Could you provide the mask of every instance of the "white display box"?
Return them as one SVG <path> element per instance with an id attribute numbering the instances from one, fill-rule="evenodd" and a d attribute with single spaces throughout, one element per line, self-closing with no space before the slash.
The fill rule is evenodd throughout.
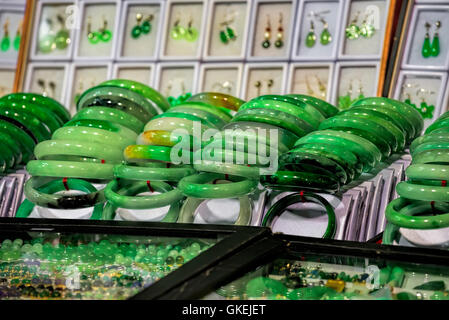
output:
<path id="1" fill-rule="evenodd" d="M 173 62 L 166 62 L 164 63 L 160 63 L 156 65 L 155 89 L 165 96 L 170 96 L 177 97 L 190 91 L 194 95 L 197 91 L 197 82 L 199 70 L 199 63 L 186 63 L 182 64 Z M 182 92 L 182 88 L 184 85 L 184 92 Z M 170 85 L 171 89 L 169 90 Z"/>
<path id="2" fill-rule="evenodd" d="M 288 63 L 247 63 L 244 68 L 244 72 L 242 84 L 242 91 L 241 98 L 244 100 L 249 100 L 258 96 L 268 94 L 285 94 L 287 77 L 288 67 Z M 260 81 L 263 84 L 259 91 L 253 85 L 256 81 Z M 274 80 L 272 85 L 270 88 L 268 82 L 270 80 Z"/>
<path id="3" fill-rule="evenodd" d="M 127 79 L 137 81 L 148 85 L 153 87 L 155 72 L 155 64 L 147 63 L 117 63 L 113 67 L 112 79 Z"/>
<path id="4" fill-rule="evenodd" d="M 221 63 L 219 64 L 211 63 L 200 65 L 200 71 L 198 89 L 199 92 L 220 92 L 232 95 L 237 97 L 241 97 L 241 92 L 243 68 L 243 64 L 239 63 Z M 227 88 L 225 82 L 229 82 Z"/>

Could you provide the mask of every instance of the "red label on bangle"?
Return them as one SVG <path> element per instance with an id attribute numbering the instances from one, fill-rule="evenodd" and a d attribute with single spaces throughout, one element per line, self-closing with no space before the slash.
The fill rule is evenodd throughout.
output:
<path id="1" fill-rule="evenodd" d="M 447 185 L 447 180 L 442 180 L 441 185 L 442 187 L 446 187 Z"/>
<path id="2" fill-rule="evenodd" d="M 62 180 L 62 182 L 66 191 L 69 191 L 70 190 L 68 186 L 68 180 L 65 176 Z"/>
<path id="3" fill-rule="evenodd" d="M 101 159 L 101 164 L 104 164 L 106 161 L 103 159 Z"/>
<path id="4" fill-rule="evenodd" d="M 301 191 L 300 193 L 301 201 L 304 202 L 305 202 L 304 193 L 304 191 Z"/>
<path id="5" fill-rule="evenodd" d="M 154 189 L 152 188 L 151 183 L 150 181 L 147 181 L 147 185 L 149 189 L 152 193 L 154 193 Z"/>

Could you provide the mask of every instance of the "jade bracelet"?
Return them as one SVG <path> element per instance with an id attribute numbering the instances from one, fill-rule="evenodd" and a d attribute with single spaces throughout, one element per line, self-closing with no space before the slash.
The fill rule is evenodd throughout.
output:
<path id="1" fill-rule="evenodd" d="M 178 188 L 185 196 L 194 198 L 205 199 L 236 198 L 252 193 L 258 187 L 258 181 L 231 176 L 227 177 L 221 174 L 205 173 L 200 173 L 202 174 L 192 175 L 184 178 L 178 183 Z M 213 182 L 219 180 L 226 180 L 231 181 L 231 183 L 223 184 L 213 184 Z"/>
<path id="2" fill-rule="evenodd" d="M 200 93 L 193 96 L 189 98 L 187 102 L 203 102 L 215 106 L 224 108 L 235 111 L 238 111 L 241 106 L 246 102 L 233 96 L 221 93 L 211 92 L 203 92 L 205 93 Z"/>
<path id="3" fill-rule="evenodd" d="M 203 119 L 209 126 L 214 127 L 220 129 L 228 122 L 221 119 L 220 117 L 216 116 L 208 111 L 203 110 L 195 108 L 191 108 L 185 105 L 179 105 L 175 107 L 177 108 L 172 108 L 167 112 L 171 113 L 176 112 L 193 115 L 195 117 Z"/>
<path id="4" fill-rule="evenodd" d="M 22 130 L 19 123 L 15 121 L 10 121 L 13 119 L 6 118 L 9 120 L 6 120 L 0 116 L 0 130 L 8 133 L 12 136 L 15 137 L 16 141 L 20 146 L 24 155 L 24 162 L 27 162 L 33 153 L 34 148 L 36 144 L 34 140 L 28 135 L 26 131 Z"/>
<path id="5" fill-rule="evenodd" d="M 134 141 L 137 139 L 137 133 L 134 131 L 124 126 L 118 124 L 103 120 L 82 119 L 80 120 L 72 120 L 66 123 L 63 127 L 85 127 L 96 128 L 104 130 L 115 133 Z"/>
<path id="6" fill-rule="evenodd" d="M 411 183 L 410 181 L 399 183 L 396 187 L 396 191 L 400 196 L 405 198 L 414 200 L 433 201 L 447 201 L 449 194 L 449 188 L 445 186 L 438 186 L 418 184 Z"/>
<path id="7" fill-rule="evenodd" d="M 9 134 L 5 132 L 0 131 L 0 142 L 3 148 L 8 148 L 12 151 L 13 155 L 13 159 L 15 164 L 18 164 L 22 162 L 22 152 L 20 148 L 13 137 Z"/>
<path id="8" fill-rule="evenodd" d="M 436 121 L 426 129 L 425 134 L 428 134 L 438 129 L 442 128 L 449 127 L 449 118 L 442 118 L 444 119 L 439 119 Z"/>
<path id="9" fill-rule="evenodd" d="M 232 120 L 232 116 L 227 110 L 225 111 L 221 108 L 205 103 L 201 102 L 197 102 L 189 101 L 188 102 L 184 102 L 178 105 L 173 106 L 169 109 L 174 110 L 178 108 L 186 108 L 204 111 L 213 115 L 218 118 L 227 123 Z"/>
<path id="10" fill-rule="evenodd" d="M 14 152 L 7 146 L 6 145 L 2 145 L 2 153 L 0 159 L 7 163 L 6 164 L 7 169 L 13 169 L 16 163 L 16 160 L 14 156 Z"/>
<path id="11" fill-rule="evenodd" d="M 159 161 L 167 163 L 172 163 L 172 148 L 170 147 L 159 146 L 137 145 L 131 145 L 126 148 L 124 152 L 125 160 L 129 162 L 139 162 L 147 160 L 155 161 Z M 188 151 L 187 153 L 180 149 L 178 154 L 179 158 L 188 160 L 188 162 L 183 164 L 189 164 L 193 163 L 193 156 L 192 152 Z"/>
<path id="12" fill-rule="evenodd" d="M 201 147 L 206 143 L 196 139 L 191 135 L 181 133 L 183 132 L 173 131 L 173 132 L 162 130 L 149 130 L 140 134 L 137 139 L 137 144 L 142 145 L 148 145 L 159 146 L 172 147 L 182 142 L 188 141 L 188 146 L 197 146 Z"/>
<path id="13" fill-rule="evenodd" d="M 84 196 L 97 193 L 97 189 L 89 183 L 85 181 L 76 179 L 68 179 L 62 183 L 60 182 L 63 180 L 55 180 L 48 183 L 38 188 L 36 191 L 43 195 L 55 194 L 62 191 L 67 190 L 66 187 L 70 184 L 70 189 L 87 193 L 88 194 Z M 15 218 L 25 218 L 29 217 L 35 206 L 35 204 L 26 198 L 22 203 L 17 212 Z M 97 220 L 101 218 L 103 209 L 103 202 L 95 204 L 93 212 L 90 219 Z M 82 196 L 76 196 L 78 197 L 82 198 Z"/>
<path id="14" fill-rule="evenodd" d="M 449 141 L 449 132 L 445 133 L 441 133 L 437 132 L 433 132 L 417 138 L 414 140 L 410 146 L 410 152 L 413 153 L 416 148 L 420 145 L 424 143 L 428 143 L 432 142 L 436 143 L 441 142 L 445 142 Z"/>
<path id="15" fill-rule="evenodd" d="M 315 97 L 311 96 L 304 95 L 298 94 L 288 94 L 287 97 L 290 97 L 296 100 L 298 100 L 315 107 L 316 108 L 322 113 L 325 118 L 328 118 L 333 116 L 337 114 L 340 110 L 336 107 L 325 101 Z"/>
<path id="16" fill-rule="evenodd" d="M 420 179 L 427 180 L 425 179 L 436 180 L 449 180 L 449 168 L 447 165 L 431 164 L 413 164 L 408 166 L 406 170 L 406 176 L 411 179 Z"/>
<path id="17" fill-rule="evenodd" d="M 344 132 L 363 138 L 371 142 L 378 148 L 382 155 L 382 157 L 381 161 L 383 161 L 389 157 L 392 153 L 392 149 L 389 143 L 381 137 L 369 131 L 350 128 L 342 128 L 336 127 L 332 130 Z"/>
<path id="18" fill-rule="evenodd" d="M 221 132 L 221 140 L 214 139 L 215 142 L 221 141 L 222 148 L 229 148 L 231 147 L 235 150 L 247 152 L 252 151 L 257 154 L 274 154 L 286 152 L 289 150 L 283 143 L 279 144 L 278 139 L 272 141 L 268 138 L 266 134 L 259 134 L 259 130 L 256 128 L 252 129 L 246 129 L 245 131 L 237 129 L 226 129 Z"/>
<path id="19" fill-rule="evenodd" d="M 194 168 L 199 172 L 205 172 L 221 174 L 226 174 L 234 176 L 245 177 L 252 180 L 259 180 L 261 173 L 261 169 L 258 167 L 254 167 L 234 164 L 217 162 L 207 161 L 203 161 L 198 164 L 194 164 Z"/>
<path id="20" fill-rule="evenodd" d="M 24 127 L 28 129 L 28 130 L 35 139 L 40 142 L 45 140 L 50 139 L 51 135 L 47 128 L 35 117 L 30 113 L 23 110 L 15 109 L 7 107 L 0 107 L 0 115 L 5 117 L 10 118 L 18 122 Z M 0 119 L 4 119 L 3 117 Z"/>
<path id="21" fill-rule="evenodd" d="M 416 147 L 411 154 L 412 156 L 413 157 L 422 152 L 430 150 L 447 149 L 449 149 L 449 140 L 444 141 L 446 142 L 440 142 L 434 143 L 436 142 L 431 142 L 423 143 Z"/>
<path id="22" fill-rule="evenodd" d="M 62 177 L 72 178 L 91 179 L 110 180 L 114 178 L 113 171 L 114 165 L 105 163 L 97 164 L 99 163 L 64 161 L 50 160 L 33 160 L 27 163 L 26 168 L 29 174 L 33 176 Z"/>
<path id="23" fill-rule="evenodd" d="M 236 136 L 225 136 L 224 139 L 214 139 L 213 141 L 205 143 L 203 147 L 203 159 L 231 162 L 229 160 L 233 162 L 240 158 L 240 164 L 261 165 L 265 165 L 269 163 L 271 157 L 278 157 L 279 153 L 277 148 L 269 146 L 265 144 L 259 147 L 257 144 L 257 137 L 252 139 L 231 139 Z M 248 160 L 253 159 L 251 162 Z"/>
<path id="24" fill-rule="evenodd" d="M 81 190 L 79 189 L 89 190 L 92 186 L 90 183 L 84 180 L 74 179 L 60 179 L 56 180 L 51 183 L 52 188 L 48 191 L 42 191 L 46 189 L 40 186 L 44 180 L 41 178 L 31 177 L 25 184 L 24 192 L 27 199 L 37 205 L 43 207 L 57 209 L 76 209 L 92 207 L 98 204 L 102 204 L 106 201 L 103 190 L 97 191 L 97 190 L 81 195 L 68 195 L 56 194 L 54 190 Z"/>
<path id="25" fill-rule="evenodd" d="M 173 131 L 177 130 L 182 129 L 190 135 L 194 134 L 193 130 L 195 121 L 189 120 L 183 118 L 169 117 L 164 117 L 149 121 L 145 126 L 143 131 L 158 130 Z M 207 130 L 211 128 L 201 125 L 200 133 L 203 134 Z"/>
<path id="26" fill-rule="evenodd" d="M 328 217 L 328 224 L 325 232 L 322 238 L 328 239 L 332 239 L 334 237 L 336 230 L 336 216 L 333 208 L 328 201 L 324 198 L 316 194 L 308 192 L 301 192 L 299 195 L 298 193 L 289 195 L 276 202 L 268 211 L 263 220 L 262 225 L 263 227 L 270 226 L 274 218 L 281 215 L 284 212 L 293 204 L 301 202 L 313 202 L 322 205 L 326 210 Z"/>
<path id="27" fill-rule="evenodd" d="M 181 112 L 178 112 L 176 108 L 175 110 L 169 110 L 166 112 L 152 118 L 153 121 L 158 119 L 167 118 L 176 118 L 188 120 L 193 122 L 197 122 L 203 124 L 201 125 L 206 126 L 209 128 L 213 128 L 218 129 L 215 125 L 207 120 L 204 119 L 195 115 L 190 114 Z"/>
<path id="28" fill-rule="evenodd" d="M 110 86 L 115 86 L 127 89 L 135 92 L 143 96 L 158 107 L 163 113 L 170 108 L 170 105 L 166 98 L 162 96 L 159 92 L 148 86 L 139 82 L 134 81 L 130 80 L 120 79 L 112 79 L 114 80 L 109 80 L 102 83 L 99 85 Z"/>
<path id="29" fill-rule="evenodd" d="M 176 202 L 181 201 L 184 197 L 180 190 L 175 189 L 165 182 L 159 181 L 147 181 L 149 182 L 142 181 L 133 183 L 146 191 L 150 190 L 162 193 L 161 194 L 152 196 L 125 196 L 116 192 L 120 189 L 118 180 L 112 180 L 107 186 L 105 190 L 105 197 L 114 207 L 132 209 L 147 209 L 158 208 L 170 205 Z"/>
<path id="30" fill-rule="evenodd" d="M 449 150 L 445 149 L 438 149 L 434 150 L 427 150 L 415 155 L 413 158 L 412 164 L 417 164 L 436 163 L 449 162 Z"/>
<path id="31" fill-rule="evenodd" d="M 261 184 L 274 190 L 289 191 L 295 191 L 307 190 L 323 192 L 324 191 L 332 194 L 338 191 L 340 187 L 339 181 L 331 175 L 325 175 L 316 173 L 306 172 L 283 171 L 279 171 L 274 174 L 261 176 L 260 180 Z"/>
<path id="32" fill-rule="evenodd" d="M 117 165 L 114 169 L 114 177 L 131 180 L 160 181 L 165 181 L 176 182 L 187 176 L 195 174 L 197 172 L 192 167 L 186 166 L 178 166 L 167 168 L 147 167 L 137 166 Z"/>
<path id="33" fill-rule="evenodd" d="M 144 126 L 144 123 L 134 116 L 123 111 L 116 109 L 105 107 L 91 107 L 80 110 L 75 116 L 72 121 L 75 120 L 87 119 L 102 120 L 106 121 L 123 126 L 133 131 L 137 134 L 141 132 Z"/>

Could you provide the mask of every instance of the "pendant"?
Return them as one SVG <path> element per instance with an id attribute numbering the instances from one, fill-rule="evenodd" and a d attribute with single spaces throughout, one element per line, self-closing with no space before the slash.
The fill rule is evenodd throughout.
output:
<path id="1" fill-rule="evenodd" d="M 306 38 L 306 46 L 309 48 L 311 48 L 315 45 L 316 41 L 316 36 L 314 32 L 309 32 Z"/>
<path id="2" fill-rule="evenodd" d="M 320 41 L 322 45 L 326 45 L 330 43 L 332 41 L 332 37 L 328 29 L 324 29 L 320 37 Z"/>
<path id="3" fill-rule="evenodd" d="M 142 25 L 142 33 L 145 34 L 149 34 L 151 32 L 152 28 L 152 26 L 150 22 L 148 21 L 144 21 Z"/>
<path id="4" fill-rule="evenodd" d="M 1 47 L 0 45 L 1 51 L 5 52 L 9 50 L 11 43 L 9 36 L 4 36 L 1 42 Z"/>
<path id="5" fill-rule="evenodd" d="M 436 57 L 440 54 L 440 45 L 439 36 L 440 35 L 436 34 L 435 35 L 432 42 L 431 49 L 431 56 Z"/>
<path id="6" fill-rule="evenodd" d="M 422 50 L 422 55 L 425 59 L 426 58 L 430 57 L 431 53 L 431 47 L 430 38 L 427 34 L 424 40 L 424 42 Z"/>

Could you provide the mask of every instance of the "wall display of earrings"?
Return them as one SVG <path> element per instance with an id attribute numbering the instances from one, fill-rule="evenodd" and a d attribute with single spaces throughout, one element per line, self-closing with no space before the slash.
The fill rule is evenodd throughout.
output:
<path id="1" fill-rule="evenodd" d="M 287 91 L 289 93 L 294 93 L 305 94 L 325 100 L 330 100 L 332 91 L 330 90 L 333 78 L 334 67 L 334 63 L 317 63 L 313 64 L 307 63 L 294 63 L 289 66 L 288 86 Z"/>
<path id="2" fill-rule="evenodd" d="M 32 63 L 28 65 L 27 77 L 25 81 L 25 91 L 44 95 L 60 101 L 65 102 L 67 94 L 68 82 L 68 77 L 69 64 L 65 63 Z"/>
<path id="3" fill-rule="evenodd" d="M 147 84 L 153 87 L 153 81 L 154 71 L 155 67 L 154 64 L 144 63 L 118 63 L 113 66 L 112 78 L 117 79 L 125 79 L 132 80 Z"/>
<path id="4" fill-rule="evenodd" d="M 284 94 L 287 80 L 288 65 L 285 63 L 275 63 L 271 64 L 259 63 L 253 63 L 249 64 L 246 64 L 244 69 L 242 93 L 241 96 L 246 100 L 250 100 L 261 95 L 280 94 Z"/>
<path id="5" fill-rule="evenodd" d="M 241 81 L 243 70 L 243 65 L 239 63 L 232 63 L 226 64 L 222 63 L 218 64 L 208 63 L 210 64 L 202 64 L 200 68 L 200 72 L 198 90 L 203 92 L 207 91 L 211 92 L 219 92 L 236 96 L 240 96 Z"/>
<path id="6" fill-rule="evenodd" d="M 197 91 L 197 83 L 199 68 L 199 64 L 197 63 L 184 64 L 176 63 L 159 63 L 157 67 L 155 82 L 157 85 L 156 89 L 158 90 L 167 97 L 172 105 L 179 103 L 181 103 L 189 98 L 192 94 L 192 93 Z"/>

